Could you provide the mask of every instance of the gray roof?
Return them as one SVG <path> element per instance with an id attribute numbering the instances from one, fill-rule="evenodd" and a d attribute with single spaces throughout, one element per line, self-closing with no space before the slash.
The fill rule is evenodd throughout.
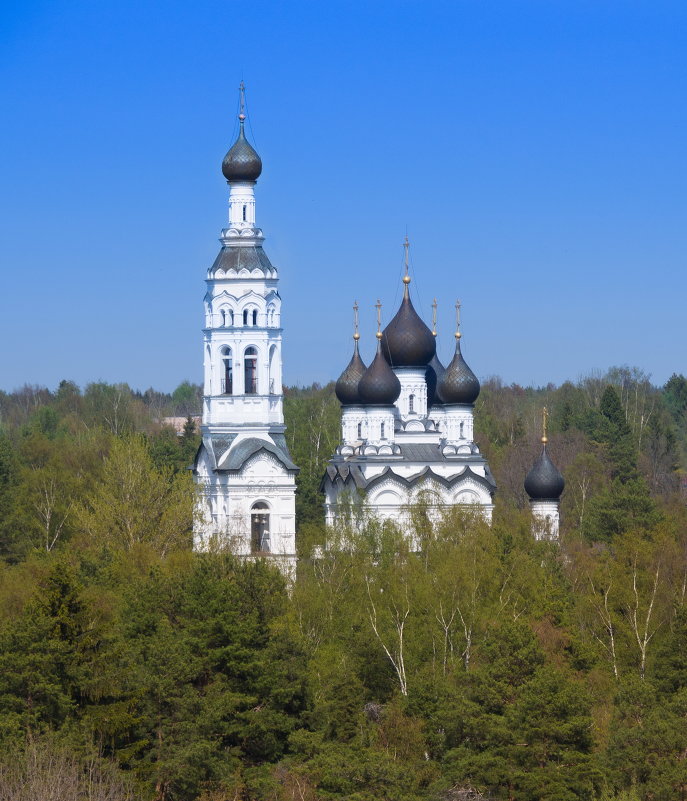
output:
<path id="1" fill-rule="evenodd" d="M 401 453 L 404 461 L 419 462 L 443 462 L 448 461 L 443 454 L 439 445 L 430 443 L 410 443 L 410 444 L 400 444 Z"/>
<path id="2" fill-rule="evenodd" d="M 230 448 L 226 457 L 222 457 L 221 462 L 216 469 L 220 471 L 240 471 L 248 460 L 257 453 L 264 451 L 273 455 L 287 470 L 298 471 L 297 467 L 292 461 L 284 440 L 281 448 L 276 443 L 254 437 L 241 440 Z"/>
<path id="3" fill-rule="evenodd" d="M 237 435 L 235 434 L 222 435 L 206 436 L 202 438 L 202 442 L 197 452 L 194 460 L 193 469 L 195 473 L 198 460 L 203 449 L 208 453 L 211 467 L 211 469 L 216 470 L 219 459 L 229 448 L 231 444 Z"/>
<path id="4" fill-rule="evenodd" d="M 275 270 L 262 247 L 251 245 L 223 246 L 209 272 L 213 275 L 220 267 L 226 271 L 233 270 L 237 272 L 245 268 L 249 271 L 257 268 L 266 274 Z"/>
<path id="5" fill-rule="evenodd" d="M 300 469 L 292 462 L 284 434 L 278 433 L 271 435 L 271 441 L 259 438 L 247 438 L 242 440 L 232 449 L 232 444 L 237 437 L 236 433 L 225 435 L 213 435 L 204 437 L 195 459 L 193 469 L 196 469 L 198 459 L 203 447 L 209 455 L 212 470 L 221 472 L 241 470 L 246 461 L 257 453 L 263 450 L 273 455 L 286 469 L 296 471 Z M 228 452 L 227 460 L 219 467 L 220 462 Z"/>

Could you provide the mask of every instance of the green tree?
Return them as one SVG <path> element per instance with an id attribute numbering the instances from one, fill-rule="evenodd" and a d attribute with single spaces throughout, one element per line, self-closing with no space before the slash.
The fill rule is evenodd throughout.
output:
<path id="1" fill-rule="evenodd" d="M 174 549 L 190 545 L 194 492 L 190 475 L 175 475 L 169 470 L 156 470 L 144 440 L 137 435 L 120 440 L 114 440 L 109 454 L 104 461 L 102 476 L 90 497 L 76 508 L 76 517 L 79 527 L 93 540 L 127 549 L 143 543 L 151 545 L 161 556 Z"/>
<path id="2" fill-rule="evenodd" d="M 189 381 L 182 381 L 173 392 L 171 397 L 174 409 L 176 415 L 189 417 L 200 413 L 202 398 L 202 388 L 198 385 L 191 384 Z"/>

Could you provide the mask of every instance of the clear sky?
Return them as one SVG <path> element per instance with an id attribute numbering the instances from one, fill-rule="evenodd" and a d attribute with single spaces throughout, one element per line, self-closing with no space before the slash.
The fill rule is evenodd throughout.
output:
<path id="1" fill-rule="evenodd" d="M 24 0 L 4 5 L 0 25 L 0 388 L 9 390 L 31 382 L 54 387 L 64 377 L 82 384 L 99 379 L 170 390 L 182 380 L 202 381 L 202 303 L 205 273 L 217 253 L 228 193 L 219 165 L 236 132 L 237 86 L 242 77 L 248 88 L 249 134 L 265 164 L 257 189 L 257 216 L 266 236 L 265 248 L 280 272 L 283 303 L 285 382 L 303 384 L 336 378 L 350 356 L 352 303 L 361 305 L 363 357 L 368 361 L 374 349 L 374 302 L 380 297 L 386 321 L 399 303 L 403 235 L 411 239 L 414 303 L 429 321 L 433 296 L 439 298 L 439 356 L 451 358 L 454 299 L 463 300 L 464 354 L 478 376 L 500 375 L 506 383 L 555 383 L 613 365 L 637 365 L 662 384 L 673 371 L 687 373 L 685 314 L 687 289 L 687 4 L 682 0 L 449 0 L 340 2 L 81 0 Z"/>

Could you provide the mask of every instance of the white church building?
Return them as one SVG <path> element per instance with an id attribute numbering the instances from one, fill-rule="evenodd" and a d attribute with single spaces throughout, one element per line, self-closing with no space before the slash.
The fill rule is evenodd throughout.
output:
<path id="1" fill-rule="evenodd" d="M 257 224 L 254 188 L 262 170 L 262 161 L 246 138 L 242 85 L 238 138 L 223 159 L 222 172 L 229 186 L 229 224 L 221 231 L 221 250 L 207 274 L 205 302 L 204 351 L 204 391 L 201 428 L 202 442 L 192 469 L 202 492 L 194 533 L 194 546 L 200 550 L 214 546 L 225 547 L 239 555 L 269 555 L 290 565 L 295 559 L 295 479 L 298 469 L 291 459 L 286 441 L 283 413 L 281 299 L 278 289 L 278 273 L 262 247 L 264 236 Z"/>
<path id="2" fill-rule="evenodd" d="M 221 249 L 206 277 L 204 341 L 204 390 L 200 447 L 192 469 L 201 494 L 194 529 L 195 549 L 225 548 L 240 556 L 264 556 L 277 560 L 286 574 L 296 565 L 295 479 L 298 472 L 286 444 L 283 411 L 281 302 L 277 271 L 263 249 L 263 233 L 256 223 L 255 185 L 262 171 L 262 160 L 246 139 L 243 84 L 238 137 L 223 159 L 222 172 L 229 186 L 229 223 L 221 232 Z M 399 309 L 382 332 L 381 305 L 378 300 L 376 353 L 367 367 L 360 356 L 356 303 L 353 357 L 336 383 L 336 394 L 342 406 L 341 442 L 328 463 L 322 483 L 327 524 L 372 516 L 408 527 L 410 506 L 419 502 L 435 514 L 459 504 L 469 505 L 491 521 L 496 485 L 489 466 L 474 439 L 474 405 L 480 391 L 479 381 L 466 362 L 461 351 L 460 304 L 456 304 L 455 353 L 445 368 L 436 353 L 436 300 L 432 331 L 420 318 L 411 302 L 407 238 L 403 296 Z M 559 503 L 564 481 L 547 455 L 545 435 L 542 453 L 528 475 L 525 487 L 531 499 L 535 537 L 557 539 Z"/>
<path id="3" fill-rule="evenodd" d="M 380 304 L 377 302 L 378 324 L 376 354 L 367 368 L 360 357 L 356 317 L 353 357 L 336 383 L 336 393 L 342 407 L 341 443 L 328 464 L 322 485 L 325 495 L 326 520 L 329 525 L 355 517 L 360 520 L 371 514 L 407 527 L 410 506 L 419 502 L 436 511 L 460 504 L 468 504 L 479 510 L 487 520 L 491 520 L 496 485 L 487 463 L 474 440 L 473 411 L 480 389 L 479 382 L 462 355 L 458 303 L 454 357 L 445 368 L 436 355 L 436 330 L 430 330 L 415 311 L 410 296 L 410 277 L 408 273 L 408 243 L 406 239 L 404 292 L 400 307 L 385 329 L 381 330 Z"/>

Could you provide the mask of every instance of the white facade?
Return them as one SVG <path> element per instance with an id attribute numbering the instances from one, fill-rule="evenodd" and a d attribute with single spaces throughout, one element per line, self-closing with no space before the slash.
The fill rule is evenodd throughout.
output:
<path id="1" fill-rule="evenodd" d="M 222 230 L 220 252 L 206 279 L 204 343 L 204 392 L 202 416 L 202 443 L 193 470 L 202 492 L 198 517 L 194 530 L 195 549 L 226 548 L 240 556 L 258 555 L 276 559 L 288 573 L 295 563 L 295 478 L 297 470 L 290 457 L 284 434 L 282 379 L 281 299 L 278 292 L 278 274 L 262 248 L 263 234 L 256 224 L 254 180 L 229 180 L 229 226 Z"/>
<path id="2" fill-rule="evenodd" d="M 342 443 L 329 463 L 322 484 L 325 495 L 325 513 L 328 526 L 343 521 L 354 522 L 372 515 L 382 520 L 393 520 L 402 528 L 407 528 L 411 519 L 410 506 L 422 502 L 437 512 L 459 504 L 474 505 L 489 522 L 492 518 L 495 483 L 487 463 L 473 439 L 473 404 L 434 405 L 427 410 L 428 393 L 425 368 L 393 368 L 402 386 L 397 402 L 389 406 L 350 405 L 342 407 Z"/>
<path id="3" fill-rule="evenodd" d="M 557 541 L 559 538 L 560 516 L 559 508 L 561 502 L 553 500 L 530 500 L 530 505 L 532 516 L 532 533 L 536 540 L 548 540 Z"/>

